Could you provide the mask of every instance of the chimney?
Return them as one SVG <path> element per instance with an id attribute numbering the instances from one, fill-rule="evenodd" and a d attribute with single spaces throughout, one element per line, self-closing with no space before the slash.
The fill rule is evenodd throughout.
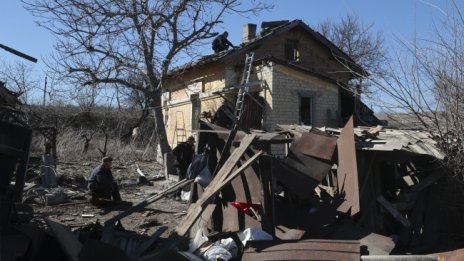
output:
<path id="1" fill-rule="evenodd" d="M 243 26 L 243 30 L 242 43 L 245 43 L 250 41 L 256 37 L 256 32 L 257 26 L 256 24 L 252 24 L 248 23 Z"/>

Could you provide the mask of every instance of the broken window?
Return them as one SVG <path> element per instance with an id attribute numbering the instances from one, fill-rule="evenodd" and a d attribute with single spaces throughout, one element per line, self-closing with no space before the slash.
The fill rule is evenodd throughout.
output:
<path id="1" fill-rule="evenodd" d="M 286 39 L 285 44 L 285 57 L 287 61 L 298 62 L 299 60 L 299 55 L 298 40 Z"/>
<path id="2" fill-rule="evenodd" d="M 312 125 L 312 98 L 310 97 L 300 97 L 300 124 L 303 125 Z"/>

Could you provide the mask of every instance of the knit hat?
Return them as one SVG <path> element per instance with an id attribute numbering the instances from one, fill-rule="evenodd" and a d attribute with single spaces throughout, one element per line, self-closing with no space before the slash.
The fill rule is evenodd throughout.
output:
<path id="1" fill-rule="evenodd" d="M 104 157 L 102 160 L 103 163 L 110 162 L 114 161 L 113 160 L 113 158 L 111 157 Z"/>

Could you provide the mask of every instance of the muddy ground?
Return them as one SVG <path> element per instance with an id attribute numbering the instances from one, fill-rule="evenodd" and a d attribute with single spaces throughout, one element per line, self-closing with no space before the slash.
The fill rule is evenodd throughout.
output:
<path id="1" fill-rule="evenodd" d="M 32 221 L 44 227 L 44 218 L 49 218 L 55 220 L 75 229 L 94 224 L 98 222 L 102 224 L 107 220 L 122 211 L 128 208 L 128 206 L 115 206 L 100 208 L 93 205 L 88 202 L 88 196 L 85 191 L 85 185 L 83 177 L 88 177 L 93 167 L 97 166 L 99 162 L 63 162 L 58 164 L 57 169 L 57 173 L 60 185 L 67 193 L 75 193 L 76 196 L 64 203 L 48 206 L 36 198 L 32 200 L 31 205 L 34 210 L 34 217 Z M 134 184 L 140 175 L 137 172 L 137 166 L 149 178 L 155 175 L 165 175 L 162 171 L 163 167 L 157 163 L 149 162 L 119 162 L 115 161 L 113 164 L 113 174 L 119 185 L 121 195 L 124 201 L 128 201 L 135 204 L 169 187 L 177 181 L 177 176 L 170 176 L 169 181 L 164 178 L 152 181 L 148 184 Z M 139 234 L 150 235 L 161 226 L 167 226 L 168 230 L 161 236 L 166 238 L 185 214 L 188 207 L 188 202 L 178 201 L 172 197 L 168 197 L 158 201 L 150 205 L 141 212 L 135 213 L 123 219 L 121 223 L 126 230 L 133 231 Z M 30 190 L 38 189 L 39 185 Z"/>

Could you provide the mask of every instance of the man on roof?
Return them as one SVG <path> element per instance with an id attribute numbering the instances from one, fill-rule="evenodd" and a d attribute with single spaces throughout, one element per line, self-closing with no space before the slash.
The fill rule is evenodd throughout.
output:
<path id="1" fill-rule="evenodd" d="M 228 35 L 228 32 L 226 31 L 216 37 L 213 41 L 212 44 L 212 49 L 213 49 L 215 53 L 219 53 L 219 52 L 227 50 L 230 47 L 235 48 L 235 46 L 227 39 Z"/>

